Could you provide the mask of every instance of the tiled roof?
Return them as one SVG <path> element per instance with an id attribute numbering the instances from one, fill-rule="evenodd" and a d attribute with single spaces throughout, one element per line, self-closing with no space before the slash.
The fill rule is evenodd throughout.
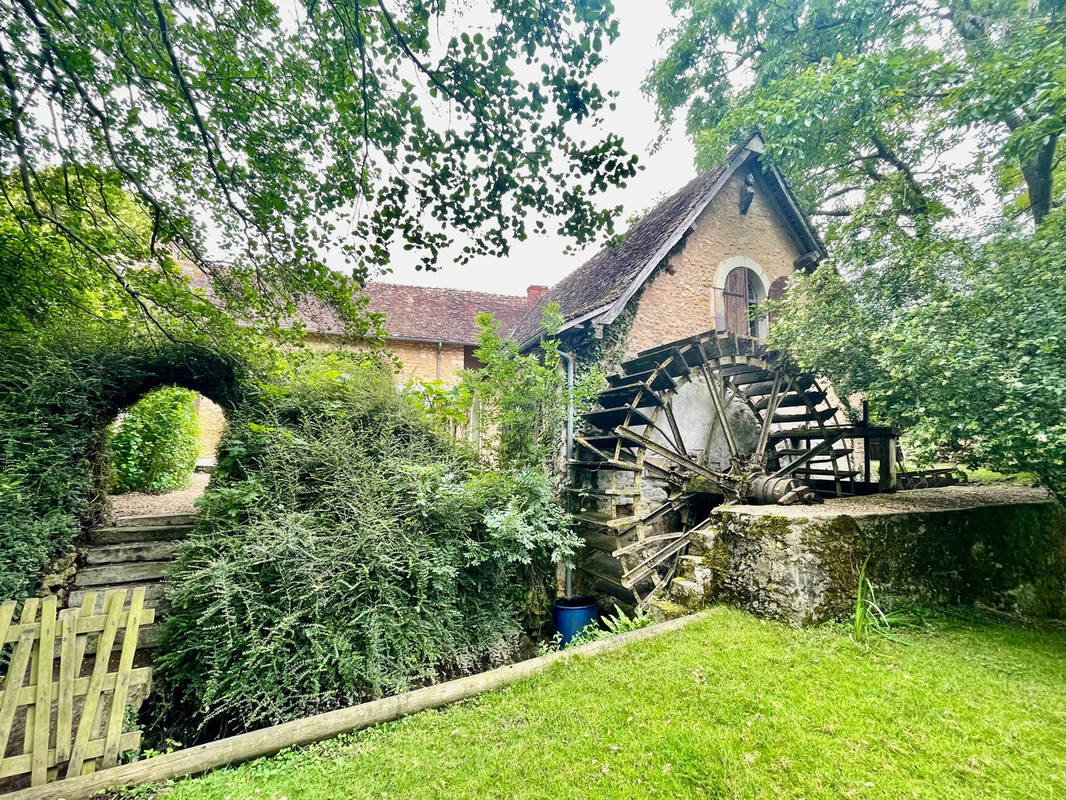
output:
<path id="1" fill-rule="evenodd" d="M 371 282 L 361 292 L 369 297 L 369 310 L 385 315 L 384 328 L 392 338 L 475 344 L 477 339 L 476 315 L 482 312 L 492 313 L 506 336 L 527 310 L 527 299 L 523 297 L 454 289 L 425 287 Z M 310 333 L 339 335 L 344 333 L 344 328 L 322 302 L 310 297 L 301 306 L 301 315 Z"/>
<path id="2" fill-rule="evenodd" d="M 711 189 L 728 167 L 725 163 L 700 174 L 676 193 L 658 204 L 627 231 L 622 242 L 616 246 L 606 246 L 588 261 L 550 289 L 539 301 L 524 314 L 514 330 L 513 338 L 522 343 L 539 333 L 544 304 L 553 301 L 558 303 L 564 320 L 571 320 L 602 307 L 618 299 L 649 262 L 686 221 L 691 212 L 707 201 Z"/>

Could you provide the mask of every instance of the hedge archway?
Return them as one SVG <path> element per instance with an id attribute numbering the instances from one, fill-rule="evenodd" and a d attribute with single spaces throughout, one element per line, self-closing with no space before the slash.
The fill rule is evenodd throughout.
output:
<path id="1" fill-rule="evenodd" d="M 68 552 L 84 528 L 101 520 L 106 512 L 105 445 L 107 428 L 119 412 L 155 388 L 175 385 L 198 391 L 230 413 L 244 403 L 254 385 L 247 367 L 237 358 L 200 345 L 175 342 L 157 343 L 123 337 L 76 338 L 72 336 L 45 341 L 6 336 L 0 355 L 0 465 L 4 477 L 0 485 L 0 598 L 19 597 L 31 592 L 39 576 L 51 560 Z"/>

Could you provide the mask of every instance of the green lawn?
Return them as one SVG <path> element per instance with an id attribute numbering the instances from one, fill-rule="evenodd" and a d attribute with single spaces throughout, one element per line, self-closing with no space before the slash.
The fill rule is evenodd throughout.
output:
<path id="1" fill-rule="evenodd" d="M 561 665 L 541 676 L 445 710 L 429 712 L 323 744 L 177 784 L 166 799 L 286 800 L 348 798 L 735 798 L 1066 798 L 1066 630 L 1025 630 L 968 614 L 945 616 L 903 633 L 904 644 L 876 638 L 868 650 L 852 641 L 841 627 L 798 631 L 720 607 L 694 626 L 604 656 Z"/>

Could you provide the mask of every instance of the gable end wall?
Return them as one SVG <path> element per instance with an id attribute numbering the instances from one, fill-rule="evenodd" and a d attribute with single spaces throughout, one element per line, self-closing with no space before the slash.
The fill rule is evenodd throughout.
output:
<path id="1" fill-rule="evenodd" d="M 669 341 L 723 327 L 722 283 L 731 266 L 746 265 L 763 277 L 767 286 L 778 277 L 792 275 L 794 260 L 802 254 L 773 205 L 758 186 L 747 215 L 740 214 L 739 201 L 746 170 L 734 175 L 700 216 L 682 248 L 667 258 L 666 264 L 655 271 L 640 294 L 632 302 L 638 305 L 625 349 L 625 357 Z"/>

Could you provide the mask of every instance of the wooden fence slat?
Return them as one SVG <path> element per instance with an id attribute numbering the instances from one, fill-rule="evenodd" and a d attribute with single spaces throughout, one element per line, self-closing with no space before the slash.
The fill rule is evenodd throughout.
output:
<path id="1" fill-rule="evenodd" d="M 39 634 L 39 626 L 34 624 L 40 602 L 38 598 L 27 598 L 24 602 L 22 613 L 20 619 L 20 625 L 24 624 L 29 626 L 35 639 Z M 24 725 L 23 752 L 30 752 L 32 745 L 34 730 L 34 718 L 27 709 Z M 36 678 L 38 655 L 37 648 L 31 648 L 28 677 L 27 684 L 33 686 L 36 682 Z"/>
<path id="2" fill-rule="evenodd" d="M 76 633 L 97 633 L 102 631 L 107 621 L 106 613 L 100 615 L 80 616 L 76 624 Z M 36 637 L 40 627 L 36 621 L 22 621 L 10 627 L 5 638 L 8 643 L 18 641 L 21 637 L 22 632 L 27 629 L 33 631 Z M 120 616 L 119 623 L 120 627 L 126 625 L 128 621 L 128 612 L 123 612 Z"/>
<path id="3" fill-rule="evenodd" d="M 47 781 L 47 777 L 51 714 L 52 710 L 52 693 L 57 599 L 53 594 L 42 599 L 41 606 L 40 633 L 37 647 L 38 657 L 36 682 L 37 688 L 34 706 L 34 734 L 32 738 L 32 762 L 31 785 L 41 785 Z"/>
<path id="4" fill-rule="evenodd" d="M 54 690 L 57 694 L 56 746 L 53 764 L 67 760 L 70 755 L 73 720 L 73 713 L 75 690 L 75 682 L 78 676 L 75 671 L 75 646 L 76 642 L 75 625 L 78 609 L 67 608 L 59 614 L 59 623 L 61 640 L 59 681 Z"/>
<path id="5" fill-rule="evenodd" d="M 125 718 L 126 702 L 138 636 L 138 630 L 145 597 L 145 587 L 137 587 L 132 593 L 118 670 L 116 685 L 112 698 L 109 721 L 106 729 L 105 746 L 101 764 L 103 768 L 116 766 L 119 752 L 119 743 Z"/>
<path id="6" fill-rule="evenodd" d="M 0 763 L 4 762 L 3 757 L 6 752 L 20 692 L 26 672 L 34 642 L 33 634 L 26 632 L 16 646 L 9 665 L 7 677 L 0 707 Z"/>
<path id="7" fill-rule="evenodd" d="M 17 604 L 13 599 L 0 604 L 0 649 L 6 641 L 7 633 Z"/>
<path id="8" fill-rule="evenodd" d="M 88 635 L 78 635 L 75 647 L 75 652 L 74 671 L 76 676 L 80 676 L 84 655 L 88 642 Z M 97 592 L 91 591 L 85 594 L 80 612 L 79 617 L 89 617 L 94 614 L 97 601 Z"/>
<path id="9" fill-rule="evenodd" d="M 142 667 L 130 671 L 130 687 L 150 682 L 152 667 Z M 36 685 L 24 686 L 20 689 L 17 706 L 33 704 L 37 689 Z M 90 677 L 76 678 L 73 684 L 73 697 L 79 697 L 86 695 L 90 681 Z M 117 677 L 117 672 L 109 672 L 103 680 L 101 692 L 113 691 L 116 685 Z M 58 696 L 59 682 L 53 682 L 52 692 L 54 697 Z"/>
<path id="10" fill-rule="evenodd" d="M 107 623 L 102 631 L 91 678 L 67 769 L 67 778 L 81 776 L 86 756 L 86 749 L 90 741 L 99 703 L 103 681 L 106 673 L 118 627 L 119 618 L 125 597 L 125 591 L 112 591 L 105 595 L 104 606 L 107 613 Z"/>
<path id="11" fill-rule="evenodd" d="M 32 755 L 27 753 L 22 755 L 14 756 L 0 763 L 0 779 L 29 772 L 31 768 Z M 123 734 L 120 743 L 120 752 L 136 749 L 140 747 L 141 732 L 136 730 Z M 105 743 L 103 739 L 93 739 L 87 747 L 85 755 L 87 760 L 100 757 L 103 753 Z M 48 751 L 48 761 L 53 764 L 62 763 L 64 759 L 58 758 L 55 749 Z M 55 773 L 54 769 L 49 773 Z"/>

